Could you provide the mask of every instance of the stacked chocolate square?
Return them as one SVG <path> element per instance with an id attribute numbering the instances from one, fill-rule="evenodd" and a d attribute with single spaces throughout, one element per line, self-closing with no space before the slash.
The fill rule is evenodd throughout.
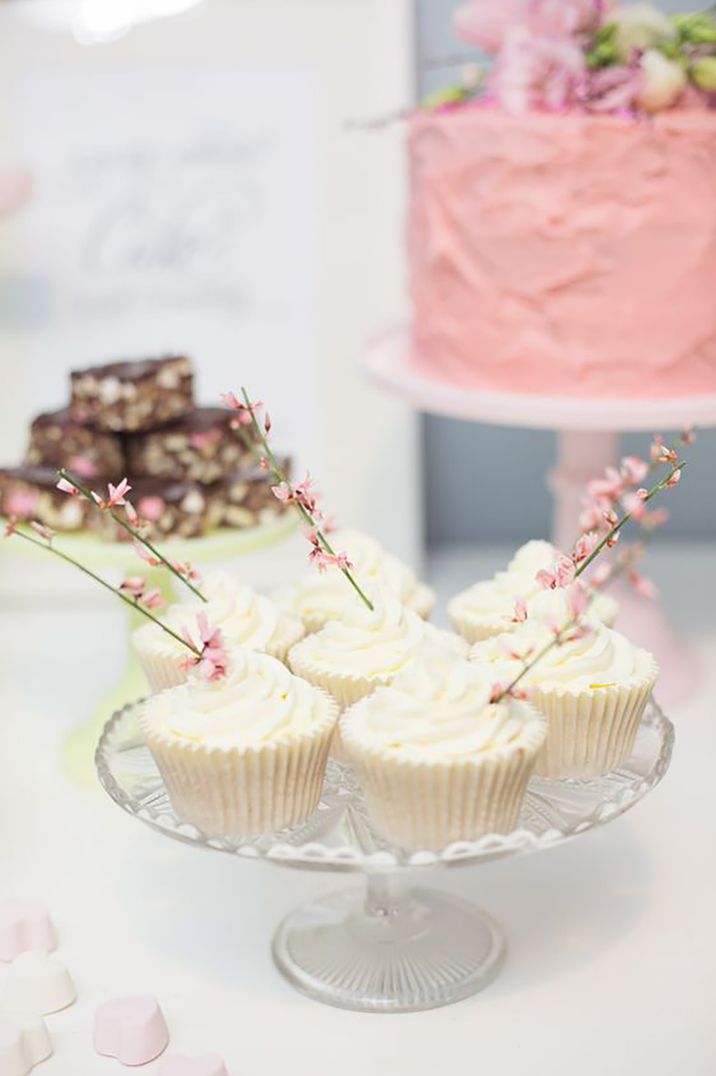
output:
<path id="1" fill-rule="evenodd" d="M 271 480 L 256 466 L 252 452 L 231 425 L 232 413 L 222 408 L 198 407 L 194 405 L 192 365 L 187 357 L 171 355 L 156 359 L 112 363 L 71 372 L 71 405 L 60 411 L 40 415 L 32 424 L 24 466 L 0 469 L 0 515 L 35 519 L 59 531 L 91 530 L 113 540 L 124 535 L 106 513 L 99 512 L 86 500 L 65 495 L 57 489 L 57 469 L 64 468 L 86 485 L 100 492 L 126 475 L 132 487 L 131 501 L 153 536 L 199 537 L 218 527 L 246 528 L 270 521 L 283 509 L 270 490 Z"/>

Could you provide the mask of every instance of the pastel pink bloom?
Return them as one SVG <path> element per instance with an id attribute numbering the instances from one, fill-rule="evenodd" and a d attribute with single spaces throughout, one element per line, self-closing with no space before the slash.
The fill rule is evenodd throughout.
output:
<path id="1" fill-rule="evenodd" d="M 567 588 L 567 595 L 568 605 L 571 617 L 575 620 L 579 619 L 588 609 L 590 602 L 590 595 L 586 588 L 578 579 Z"/>
<path id="2" fill-rule="evenodd" d="M 672 488 L 678 484 L 681 478 L 681 468 L 678 468 L 670 475 L 665 484 L 667 488 Z"/>
<path id="3" fill-rule="evenodd" d="M 624 481 L 627 485 L 634 486 L 639 484 L 644 479 L 648 472 L 649 468 L 647 462 L 638 457 L 633 456 L 623 457 L 621 464 L 621 474 Z"/>
<path id="4" fill-rule="evenodd" d="M 610 66 L 589 72 L 585 81 L 581 97 L 584 107 L 591 112 L 628 114 L 634 112 L 643 87 L 644 79 L 643 71 L 638 63 L 624 65 Z"/>
<path id="5" fill-rule="evenodd" d="M 666 523 L 669 518 L 669 511 L 664 507 L 659 507 L 647 513 L 642 522 L 642 526 L 649 531 L 654 530 Z"/>
<path id="6" fill-rule="evenodd" d="M 55 531 L 36 520 L 30 522 L 31 528 L 42 538 L 50 544 L 55 535 Z"/>
<path id="7" fill-rule="evenodd" d="M 82 478 L 89 479 L 96 477 L 98 473 L 97 467 L 92 461 L 81 455 L 77 455 L 70 458 L 68 462 L 68 469 Z"/>
<path id="8" fill-rule="evenodd" d="M 525 646 L 520 645 L 523 641 L 512 635 L 506 634 L 498 637 L 497 644 L 500 650 L 510 659 L 524 661 L 528 660 L 534 652 L 534 645 L 532 644 Z"/>
<path id="9" fill-rule="evenodd" d="M 266 412 L 264 418 L 264 431 L 267 436 L 270 432 L 272 427 L 272 422 L 270 416 L 268 412 Z"/>
<path id="10" fill-rule="evenodd" d="M 603 513 L 603 518 L 605 523 L 609 529 L 613 528 L 619 521 L 619 518 L 616 514 L 613 509 L 609 509 Z"/>
<path id="11" fill-rule="evenodd" d="M 621 495 L 623 488 L 622 476 L 616 468 L 610 466 L 606 468 L 604 477 L 595 479 L 589 482 L 587 488 L 587 492 L 590 497 L 596 499 L 603 499 L 609 501 L 617 500 Z"/>
<path id="12" fill-rule="evenodd" d="M 509 693 L 510 697 L 516 700 L 523 701 L 529 701 L 532 697 L 534 693 L 534 688 L 530 687 L 524 687 L 517 685 L 511 689 Z"/>
<path id="13" fill-rule="evenodd" d="M 202 431 L 197 431 L 191 434 L 189 438 L 189 443 L 191 447 L 199 451 L 221 440 L 221 431 L 217 429 Z"/>
<path id="14" fill-rule="evenodd" d="M 125 499 L 124 507 L 126 516 L 131 526 L 135 526 L 139 523 L 139 518 L 137 513 L 130 501 Z"/>
<path id="15" fill-rule="evenodd" d="M 65 478 L 61 478 L 57 483 L 57 489 L 72 496 L 79 496 L 79 492 L 75 485 Z"/>
<path id="16" fill-rule="evenodd" d="M 171 565 L 179 575 L 191 582 L 199 583 L 201 580 L 201 574 L 188 562 L 175 562 Z"/>
<path id="17" fill-rule="evenodd" d="M 132 488 L 126 478 L 123 478 L 117 486 L 110 483 L 108 485 L 108 494 L 107 507 L 111 508 L 125 505 L 125 501 L 126 495 Z"/>
<path id="18" fill-rule="evenodd" d="M 314 545 L 308 555 L 309 562 L 315 566 L 320 573 L 324 573 L 333 563 L 333 558 L 319 545 Z"/>
<path id="19" fill-rule="evenodd" d="M 271 468 L 269 462 L 265 457 L 261 456 L 259 460 L 259 466 L 261 470 L 267 471 Z"/>
<path id="20" fill-rule="evenodd" d="M 138 556 L 151 567 L 155 567 L 162 563 L 161 561 L 150 553 L 144 545 L 140 541 L 135 541 L 133 544 L 134 549 Z"/>
<path id="21" fill-rule="evenodd" d="M 506 685 L 498 682 L 492 685 L 490 695 L 489 702 L 492 704 L 498 702 L 505 693 Z"/>
<path id="22" fill-rule="evenodd" d="M 605 562 L 604 563 L 597 565 L 590 576 L 590 583 L 593 588 L 600 588 L 611 578 L 612 570 L 609 564 Z"/>
<path id="23" fill-rule="evenodd" d="M 341 552 L 335 555 L 334 560 L 335 565 L 342 571 L 351 571 L 354 566 L 345 552 Z"/>
<path id="24" fill-rule="evenodd" d="M 166 508 L 166 502 L 159 496 L 148 496 L 140 499 L 137 506 L 138 513 L 144 519 L 150 522 L 157 522 L 162 516 Z"/>
<path id="25" fill-rule="evenodd" d="M 35 490 L 26 490 L 18 489 L 10 492 L 6 497 L 4 501 L 4 506 L 9 514 L 20 519 L 26 519 L 35 512 L 39 498 L 39 492 Z"/>
<path id="26" fill-rule="evenodd" d="M 607 537 L 606 544 L 607 548 L 613 548 L 619 542 L 620 538 L 620 532 L 616 532 Z"/>
<path id="27" fill-rule="evenodd" d="M 3 533 L 5 538 L 9 537 L 16 533 L 17 530 L 18 520 L 12 516 L 5 524 Z"/>
<path id="28" fill-rule="evenodd" d="M 527 604 L 525 598 L 518 595 L 515 599 L 512 621 L 516 623 L 521 623 L 526 621 L 528 617 Z"/>
<path id="29" fill-rule="evenodd" d="M 643 520 L 647 513 L 647 504 L 643 496 L 640 496 L 640 491 L 625 494 L 622 498 L 621 503 L 624 511 L 630 515 L 635 521 L 639 522 Z"/>
<path id="30" fill-rule="evenodd" d="M 164 599 L 158 588 L 153 588 L 140 596 L 138 600 L 145 608 L 149 610 L 160 607 L 164 605 Z"/>
<path id="31" fill-rule="evenodd" d="M 288 483 L 282 481 L 278 485 L 271 487 L 271 491 L 276 498 L 282 503 L 287 504 L 294 500 L 294 492 Z"/>
<path id="32" fill-rule="evenodd" d="M 310 473 L 307 472 L 305 479 L 294 487 L 293 492 L 295 498 L 308 514 L 312 514 L 316 511 L 317 505 L 317 496 L 313 491 L 316 482 L 311 478 Z"/>
<path id="33" fill-rule="evenodd" d="M 658 589 L 653 581 L 635 571 L 628 572 L 628 578 L 634 589 L 640 596 L 652 600 L 658 596 Z"/>
<path id="34" fill-rule="evenodd" d="M 594 633 L 595 629 L 593 625 L 585 621 L 576 625 L 561 633 L 561 643 L 567 643 L 576 641 L 590 636 Z"/>
<path id="35" fill-rule="evenodd" d="M 487 88 L 501 107 L 510 114 L 519 115 L 534 109 L 553 111 L 564 111 L 573 103 L 585 79 L 586 71 L 583 51 L 570 40 L 551 37 L 536 37 L 522 26 L 510 32 L 487 81 Z"/>
<path id="36" fill-rule="evenodd" d="M 576 543 L 573 551 L 572 558 L 575 564 L 579 564 L 588 558 L 592 553 L 596 547 L 599 541 L 599 537 L 594 531 L 590 531 L 582 534 Z"/>
<path id="37" fill-rule="evenodd" d="M 454 28 L 458 37 L 484 51 L 495 54 L 503 47 L 510 31 L 516 26 L 522 26 L 533 36 L 558 37 L 569 37 L 594 28 L 599 24 L 602 7 L 598 0 L 465 0 L 457 10 L 454 17 Z"/>
<path id="38" fill-rule="evenodd" d="M 650 450 L 650 455 L 653 462 L 662 463 L 676 462 L 678 457 L 675 451 L 666 445 L 661 435 L 654 435 Z"/>
<path id="39" fill-rule="evenodd" d="M 236 428 L 242 425 L 252 425 L 254 413 L 264 406 L 261 401 L 257 401 L 246 403 L 238 399 L 234 393 L 223 393 L 221 396 L 222 401 L 229 407 L 237 413 L 232 425 Z"/>
<path id="40" fill-rule="evenodd" d="M 579 527 L 582 532 L 588 532 L 594 530 L 598 531 L 603 528 L 604 524 L 603 509 L 597 502 L 585 499 L 583 509 L 579 516 Z"/>
<path id="41" fill-rule="evenodd" d="M 572 583 L 575 577 L 576 568 L 572 558 L 560 553 L 557 558 L 551 570 L 541 570 L 536 574 L 535 578 L 538 583 L 546 589 L 555 589 L 565 587 Z"/>
<path id="42" fill-rule="evenodd" d="M 127 593 L 136 599 L 142 596 L 146 589 L 146 581 L 143 577 L 137 576 L 133 576 L 126 579 L 121 583 L 119 589 Z"/>

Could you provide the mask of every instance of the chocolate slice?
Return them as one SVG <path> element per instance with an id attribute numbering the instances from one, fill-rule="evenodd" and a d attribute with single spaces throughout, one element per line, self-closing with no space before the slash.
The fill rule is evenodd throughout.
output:
<path id="1" fill-rule="evenodd" d="M 71 372 L 72 401 L 71 412 L 76 421 L 116 432 L 144 430 L 157 427 L 182 415 L 191 409 L 193 402 L 193 374 L 190 360 L 183 356 L 168 355 L 162 358 L 136 361 L 120 361 Z"/>
<path id="2" fill-rule="evenodd" d="M 230 426 L 234 416 L 228 409 L 203 407 L 198 408 L 158 429 L 126 435 L 126 448 L 129 473 L 139 477 L 157 477 L 210 484 L 238 470 L 248 458 L 248 451 L 242 439 Z"/>
<path id="3" fill-rule="evenodd" d="M 117 434 L 94 429 L 79 423 L 73 418 L 70 408 L 59 411 L 41 414 L 32 422 L 29 443 L 25 461 L 28 465 L 55 468 L 65 467 L 80 479 L 93 479 L 101 475 L 122 476 L 126 470 L 121 441 Z"/>

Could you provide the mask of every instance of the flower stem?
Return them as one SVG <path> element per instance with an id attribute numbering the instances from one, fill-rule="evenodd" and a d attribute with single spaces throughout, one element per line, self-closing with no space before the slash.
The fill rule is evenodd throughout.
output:
<path id="1" fill-rule="evenodd" d="M 241 391 L 243 399 L 250 415 L 254 431 L 259 441 L 265 457 L 269 463 L 274 477 L 278 483 L 290 484 L 287 476 L 269 445 L 268 440 L 257 419 L 250 401 L 246 388 L 242 386 Z M 313 516 L 299 501 L 293 500 L 296 508 L 304 521 L 314 530 L 319 541 L 326 553 L 333 557 L 337 555 L 335 551 Z M 345 568 L 339 568 L 342 573 L 369 610 L 373 611 L 374 606 L 357 582 L 349 569 Z M 255 455 L 260 456 L 256 446 L 252 446 Z"/>
<path id="2" fill-rule="evenodd" d="M 16 528 L 12 533 L 32 544 L 53 554 L 74 567 L 120 599 L 134 610 L 139 612 L 184 646 L 192 651 L 198 658 L 202 653 L 190 643 L 135 600 L 130 598 L 77 560 L 48 543 L 35 538 L 26 532 Z"/>
<path id="3" fill-rule="evenodd" d="M 123 516 L 111 509 L 107 509 L 112 519 L 142 545 L 178 579 L 186 586 L 204 603 L 208 600 L 192 582 L 175 568 L 173 564 L 145 537 L 136 529 L 129 524 Z M 71 483 L 83 497 L 96 506 L 97 504 L 91 490 L 84 486 L 70 473 L 63 468 L 58 471 L 60 477 Z"/>

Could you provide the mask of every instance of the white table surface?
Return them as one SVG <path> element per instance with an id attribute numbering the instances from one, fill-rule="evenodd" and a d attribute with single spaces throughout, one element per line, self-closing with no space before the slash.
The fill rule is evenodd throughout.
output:
<path id="1" fill-rule="evenodd" d="M 433 1076 L 437 1073 L 560 1076 L 712 1076 L 716 1070 L 716 779 L 716 624 L 716 555 L 713 547 L 688 547 L 653 554 L 652 574 L 658 578 L 675 624 L 693 636 L 710 670 L 700 694 L 671 714 L 677 725 L 676 757 L 663 785 L 626 817 L 548 852 L 435 876 L 436 883 L 475 899 L 501 922 L 509 937 L 509 955 L 501 975 L 485 992 L 455 1006 L 420 1014 L 378 1017 L 323 1007 L 296 994 L 273 969 L 269 953 L 270 934 L 282 915 L 317 891 L 353 884 L 350 877 L 300 873 L 177 845 L 126 816 L 99 792 L 69 784 L 58 768 L 58 746 L 123 666 L 123 622 L 112 606 L 37 614 L 4 601 L 0 610 L 0 897 L 38 898 L 51 906 L 61 938 L 60 952 L 77 980 L 79 1002 L 48 1020 L 57 1053 L 36 1071 L 44 1076 L 100 1076 L 125 1069 L 92 1053 L 91 1020 L 97 1003 L 125 993 L 155 993 L 164 1007 L 176 1051 L 193 1055 L 212 1050 L 224 1054 L 231 1076 L 366 1076 Z M 452 553 L 433 559 L 432 576 L 446 595 L 507 559 L 505 550 L 476 554 Z M 157 1063 L 136 1071 L 156 1074 Z"/>

